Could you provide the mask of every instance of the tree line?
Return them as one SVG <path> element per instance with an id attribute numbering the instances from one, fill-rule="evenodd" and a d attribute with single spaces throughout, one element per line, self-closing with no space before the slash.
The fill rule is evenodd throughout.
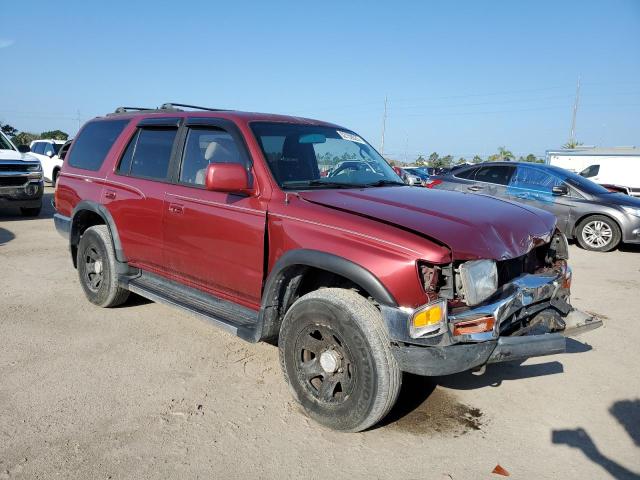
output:
<path id="1" fill-rule="evenodd" d="M 69 136 L 66 132 L 59 130 L 45 131 L 39 134 L 28 132 L 20 131 L 8 124 L 0 124 L 0 130 L 11 139 L 14 144 L 19 145 L 29 145 L 32 141 L 40 139 L 68 140 Z"/>
<path id="2" fill-rule="evenodd" d="M 481 163 L 486 161 L 490 162 L 501 161 L 514 161 L 536 163 L 545 163 L 543 159 L 531 153 L 525 156 L 517 156 L 512 152 L 501 145 L 496 153 L 483 158 L 477 154 L 469 160 L 460 156 L 457 160 L 451 155 L 440 156 L 436 151 L 432 153 L 426 158 L 421 155 L 412 163 L 418 166 L 426 166 L 436 168 L 449 168 L 455 165 L 474 163 L 474 164 Z"/>

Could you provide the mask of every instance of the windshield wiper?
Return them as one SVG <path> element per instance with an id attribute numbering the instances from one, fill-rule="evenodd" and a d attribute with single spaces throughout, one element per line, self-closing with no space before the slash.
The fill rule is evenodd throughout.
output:
<path id="1" fill-rule="evenodd" d="M 362 188 L 364 185 L 357 184 L 353 184 L 342 182 L 337 182 L 318 180 L 310 180 L 308 181 L 297 181 L 283 182 L 282 186 L 285 188 L 295 188 L 318 187 L 343 188 Z"/>
<path id="2" fill-rule="evenodd" d="M 362 185 L 364 187 L 369 187 L 388 186 L 396 185 L 399 186 L 403 186 L 407 185 L 405 183 L 387 179 L 383 179 L 370 183 Z"/>

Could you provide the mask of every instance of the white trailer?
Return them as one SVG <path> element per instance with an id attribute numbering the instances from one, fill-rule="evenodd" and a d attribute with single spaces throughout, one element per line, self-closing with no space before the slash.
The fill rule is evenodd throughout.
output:
<path id="1" fill-rule="evenodd" d="M 614 190 L 622 191 L 630 195 L 640 197 L 640 147 L 615 147 L 611 148 L 589 147 L 581 147 L 574 149 L 548 150 L 545 159 L 546 163 L 572 171 Z"/>

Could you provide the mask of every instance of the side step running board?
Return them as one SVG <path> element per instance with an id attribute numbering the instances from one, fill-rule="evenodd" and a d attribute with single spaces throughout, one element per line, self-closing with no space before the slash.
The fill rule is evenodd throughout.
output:
<path id="1" fill-rule="evenodd" d="M 223 329 L 248 341 L 255 342 L 259 316 L 258 312 L 203 292 L 197 289 L 180 284 L 151 273 L 142 271 L 139 277 L 131 278 L 123 278 L 119 281 L 123 287 L 139 295 L 155 302 L 167 304 L 173 306 L 204 319 Z"/>

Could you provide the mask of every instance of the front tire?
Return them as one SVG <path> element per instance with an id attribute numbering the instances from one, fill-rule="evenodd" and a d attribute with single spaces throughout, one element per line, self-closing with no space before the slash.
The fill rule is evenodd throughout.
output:
<path id="1" fill-rule="evenodd" d="M 322 425 L 335 430 L 353 432 L 365 430 L 380 421 L 389 411 L 396 402 L 401 385 L 401 371 L 390 349 L 390 343 L 379 310 L 370 302 L 354 291 L 336 288 L 326 288 L 309 293 L 297 300 L 286 313 L 280 330 L 279 343 L 280 360 L 285 378 L 294 396 L 310 417 Z"/>
<path id="2" fill-rule="evenodd" d="M 592 215 L 582 220 L 578 225 L 576 229 L 576 238 L 581 247 L 587 250 L 603 252 L 607 252 L 617 247 L 621 239 L 621 232 L 616 222 L 608 217 L 601 215 Z"/>
<path id="3" fill-rule="evenodd" d="M 106 225 L 97 225 L 89 228 L 85 231 L 80 240 L 77 253 L 77 268 L 81 285 L 89 301 L 101 307 L 113 307 L 124 303 L 129 295 L 129 291 L 119 286 L 116 271 L 116 258 L 109 230 Z"/>

